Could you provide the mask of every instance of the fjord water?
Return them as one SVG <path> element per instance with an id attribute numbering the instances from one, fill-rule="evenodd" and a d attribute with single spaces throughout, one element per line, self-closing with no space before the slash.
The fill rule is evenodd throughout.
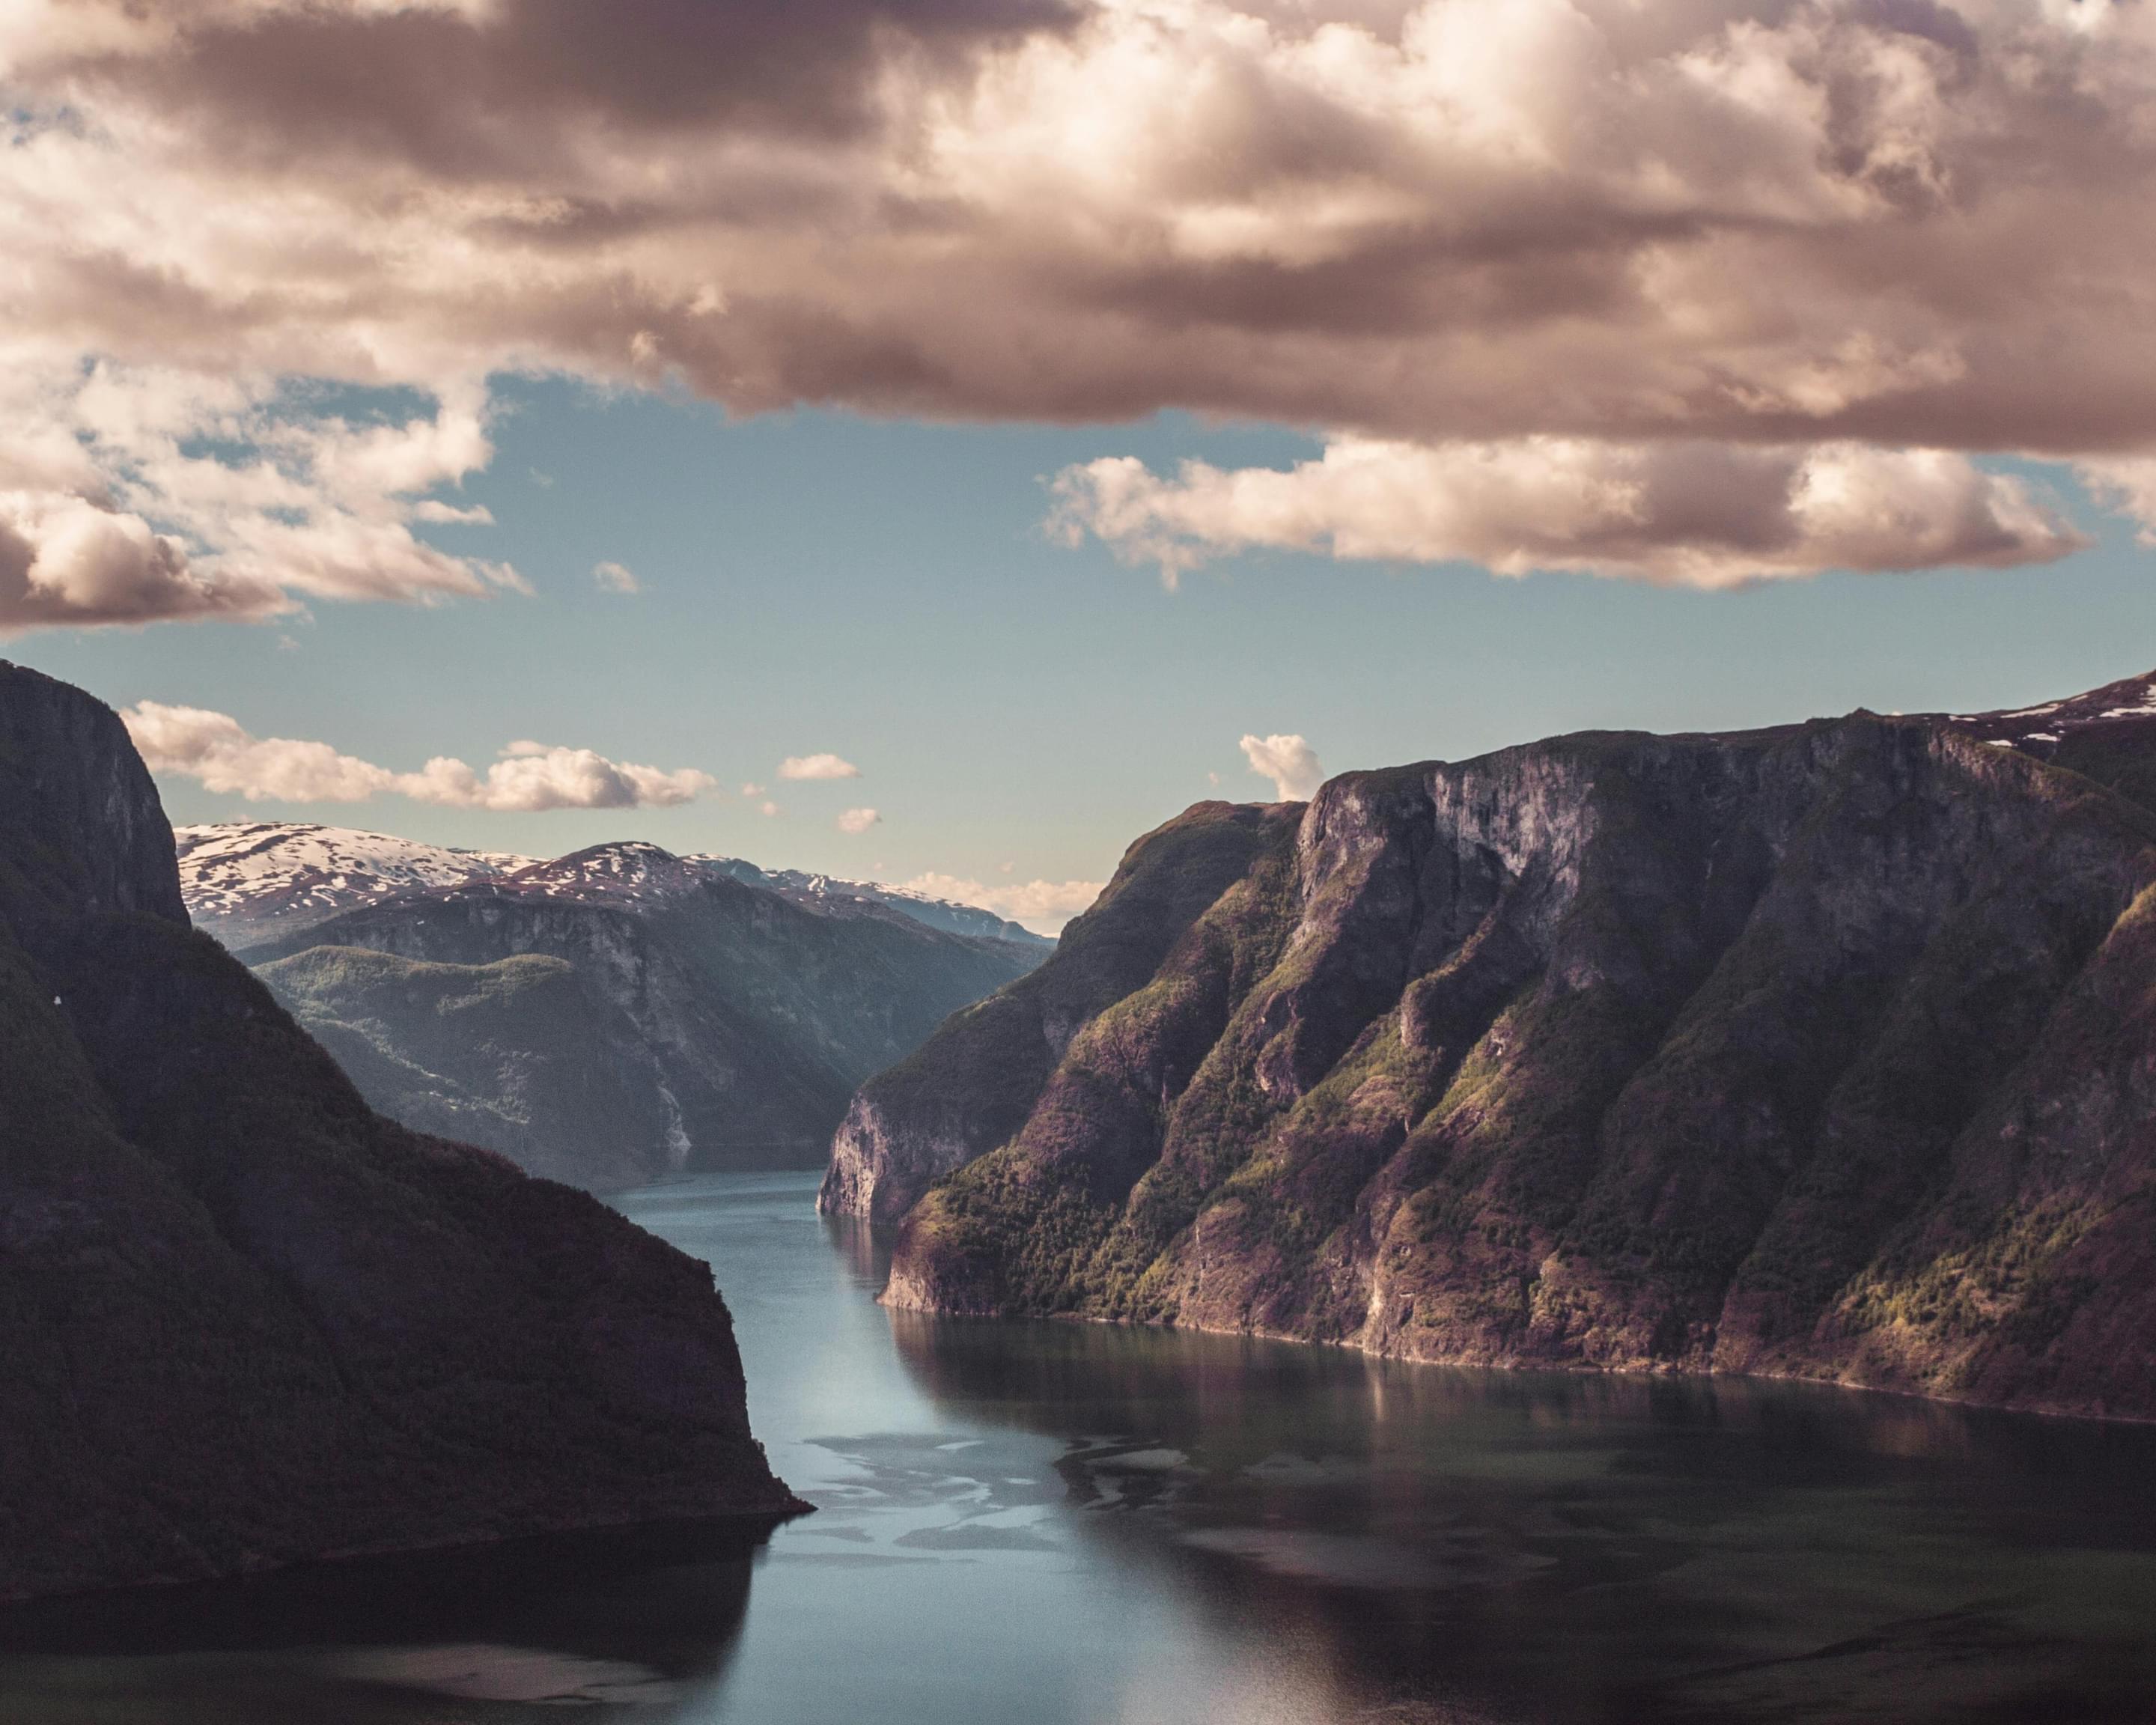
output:
<path id="1" fill-rule="evenodd" d="M 24 1725 L 473 1725 L 583 1715 L 686 1725 L 1475 1725 L 1475 1722 L 2118 1721 L 2156 1717 L 2156 1434 L 1795 1386 L 1465 1372 L 1374 1361 L 1337 1350 L 1097 1327 L 923 1320 L 875 1306 L 880 1257 L 866 1236 L 812 1214 L 813 1176 L 746 1174 L 675 1183 L 617 1200 L 633 1219 L 715 1265 L 737 1317 L 755 1425 L 782 1476 L 819 1507 L 750 1556 L 604 1561 L 575 1548 L 521 1551 L 503 1568 L 414 1564 L 317 1599 L 296 1579 L 266 1579 L 155 1635 L 55 1632 L 65 1614 L 16 1627 L 0 1662 L 0 1717 Z"/>

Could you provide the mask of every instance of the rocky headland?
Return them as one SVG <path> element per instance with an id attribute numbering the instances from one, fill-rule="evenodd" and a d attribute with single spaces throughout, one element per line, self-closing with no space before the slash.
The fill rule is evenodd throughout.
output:
<path id="1" fill-rule="evenodd" d="M 493 1153 L 414 1132 L 380 1117 L 254 977 L 187 920 L 169 829 L 149 776 L 113 712 L 69 685 L 0 663 L 0 1599 L 219 1577 L 325 1558 L 476 1545 L 522 1536 L 690 1521 L 759 1529 L 798 1507 L 751 1435 L 731 1318 L 707 1269 L 577 1192 L 526 1176 Z"/>
<path id="2" fill-rule="evenodd" d="M 1135 845 L 1108 891 L 1038 973 L 966 1013 L 858 1095 L 834 1146 L 826 1207 L 901 1222 L 887 1300 L 898 1307 L 1176 1324 L 1337 1343 L 1431 1362 L 1788 1375 L 2082 1414 L 2156 1416 L 2156 814 L 2138 801 L 2156 726 L 2155 679 L 2023 714 L 1846 718 L 1726 737 L 1591 734 L 1330 781 L 1307 806 L 1200 806 Z"/>

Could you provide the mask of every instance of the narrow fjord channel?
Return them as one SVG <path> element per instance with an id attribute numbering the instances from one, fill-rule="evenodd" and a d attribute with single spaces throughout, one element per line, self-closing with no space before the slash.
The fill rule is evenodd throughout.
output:
<path id="1" fill-rule="evenodd" d="M 1085 1326 L 920 1321 L 873 1303 L 880 1269 L 873 1245 L 812 1214 L 812 1175 L 742 1175 L 674 1183 L 616 1200 L 637 1222 L 717 1266 L 743 1348 L 753 1421 L 782 1476 L 819 1507 L 753 1554 L 594 1571 L 575 1556 L 529 1554 L 511 1586 L 413 1579 L 343 1615 L 249 1614 L 282 1584 L 259 1582 L 217 1632 L 57 1646 L 21 1635 L 0 1659 L 0 1715 L 15 1725 L 475 1725 L 560 1717 L 562 1707 L 660 1725 L 1651 1725 L 1651 1721 L 2138 1721 L 2156 1716 L 2156 1430 L 2005 1416 L 1802 1386 L 1456 1371 L 1372 1360 L 1336 1350 Z"/>

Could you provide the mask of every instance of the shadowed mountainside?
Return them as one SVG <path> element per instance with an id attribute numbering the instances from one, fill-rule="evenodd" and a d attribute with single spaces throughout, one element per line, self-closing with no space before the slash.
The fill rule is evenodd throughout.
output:
<path id="1" fill-rule="evenodd" d="M 2156 816 L 1967 719 L 1859 716 L 1727 737 L 1594 735 L 1331 781 L 1307 809 L 1198 809 L 1135 846 L 1117 880 L 1147 877 L 1156 844 L 1237 820 L 1274 835 L 1153 927 L 1160 957 L 1133 985 L 1072 993 L 1083 1012 L 1002 1064 L 978 1056 L 977 1019 L 1012 1010 L 1013 989 L 957 1019 L 904 1065 L 865 1086 L 835 1145 L 827 1204 L 904 1219 L 887 1298 L 898 1307 L 1159 1322 L 1332 1341 L 1422 1359 L 1805 1375 L 2027 1407 L 2156 1415 Z M 919 1203 L 877 1205 L 889 1147 L 929 1142 L 952 1151 Z M 1062 953 L 1019 987 L 1038 999 L 1065 988 Z"/>
<path id="2" fill-rule="evenodd" d="M 506 1153 L 530 1170 L 594 1189 L 621 1189 L 685 1169 L 814 1166 L 822 1158 L 855 1085 L 911 1052 L 949 1015 L 1033 968 L 1047 945 L 955 934 L 878 903 L 815 909 L 644 844 L 603 845 L 501 878 L 476 879 L 359 906 L 240 954 L 333 1055 L 373 1106 L 413 1127 L 454 1134 Z"/>
<path id="3" fill-rule="evenodd" d="M 730 1517 L 756 1528 L 797 1507 L 750 1434 L 732 1322 L 707 1269 L 572 1190 L 527 1178 L 491 1153 L 419 1135 L 379 1118 L 254 977 L 185 919 L 169 829 L 149 777 L 114 713 L 69 685 L 0 663 L 0 1599 L 224 1575 L 332 1555 L 454 1546 L 542 1532 Z"/>

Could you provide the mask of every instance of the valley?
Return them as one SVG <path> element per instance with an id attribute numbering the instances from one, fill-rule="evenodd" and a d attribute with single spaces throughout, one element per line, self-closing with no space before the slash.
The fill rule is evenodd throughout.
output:
<path id="1" fill-rule="evenodd" d="M 595 1190 L 617 1189 L 684 1170 L 820 1165 L 855 1085 L 911 1052 L 949 1014 L 1029 971 L 1054 945 L 983 911 L 820 876 L 767 873 L 739 860 L 676 856 L 642 841 L 598 845 L 549 861 L 418 845 L 385 835 L 314 826 L 258 824 L 182 829 L 177 834 L 183 894 L 192 917 L 249 964 L 380 1111 L 407 1125 L 496 1149 L 532 1172 Z"/>

